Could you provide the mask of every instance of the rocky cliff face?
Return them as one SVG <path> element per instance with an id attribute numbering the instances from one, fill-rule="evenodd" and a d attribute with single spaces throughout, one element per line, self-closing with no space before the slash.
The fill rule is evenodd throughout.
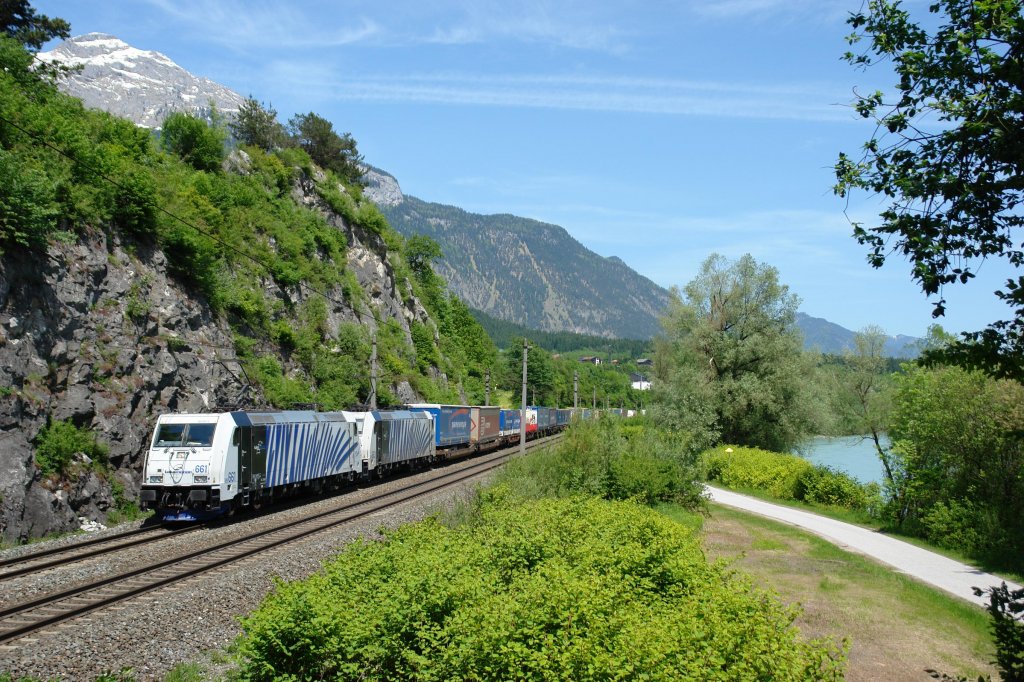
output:
<path id="1" fill-rule="evenodd" d="M 454 207 L 424 201 L 402 193 L 393 177 L 373 178 L 368 196 L 378 204 L 392 226 L 404 235 L 425 234 L 439 243 L 445 256 L 435 268 L 456 295 L 472 307 L 503 320 L 545 331 L 564 331 L 618 338 L 649 338 L 660 331 L 658 320 L 668 303 L 668 292 L 630 268 L 618 258 L 605 258 L 587 249 L 559 226 L 510 215 L 479 215 Z"/>
<path id="2" fill-rule="evenodd" d="M 365 185 L 364 195 L 379 206 L 396 206 L 404 201 L 405 197 L 396 178 L 381 170 L 368 166 L 364 178 Z"/>
<path id="3" fill-rule="evenodd" d="M 43 257 L 10 250 L 0 258 L 0 535 L 9 542 L 78 528 L 80 517 L 102 520 L 112 503 L 111 482 L 120 482 L 129 498 L 137 493 L 145 449 L 157 414 L 173 411 L 208 411 L 237 400 L 243 388 L 228 323 L 212 314 L 204 301 L 167 274 L 165 254 L 143 243 L 125 242 L 117 235 L 96 231 L 72 244 L 53 244 Z M 373 327 L 378 319 L 397 319 L 410 343 L 409 324 L 414 319 L 428 324 L 429 317 L 406 282 L 396 282 L 383 240 L 349 225 L 325 208 L 307 179 L 296 184 L 293 196 L 298 202 L 324 212 L 330 224 L 346 232 L 349 245 L 348 266 L 363 287 L 372 310 L 329 304 L 329 326 L 353 320 Z M 49 421 L 69 420 L 96 433 L 109 448 L 113 474 L 100 476 L 87 467 L 71 478 L 44 477 L 34 463 L 34 441 Z M 268 281 L 265 295 L 298 299 L 314 294 L 300 288 L 285 293 Z M 390 387 L 401 400 L 418 400 L 407 383 Z"/>
<path id="4" fill-rule="evenodd" d="M 39 53 L 38 59 L 83 69 L 65 78 L 61 85 L 62 90 L 83 100 L 86 106 L 103 110 L 131 120 L 144 127 L 155 128 L 160 126 L 168 114 L 178 111 L 208 116 L 211 101 L 219 112 L 230 116 L 236 114 L 244 99 L 241 95 L 211 80 L 193 75 L 161 53 L 137 49 L 110 35 L 99 33 L 90 33 L 67 40 L 51 51 Z"/>

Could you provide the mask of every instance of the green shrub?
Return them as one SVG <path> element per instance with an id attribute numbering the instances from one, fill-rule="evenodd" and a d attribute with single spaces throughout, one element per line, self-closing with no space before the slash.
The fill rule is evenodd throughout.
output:
<path id="1" fill-rule="evenodd" d="M 190 114 L 175 112 L 167 116 L 163 123 L 161 134 L 161 144 L 169 151 L 176 154 L 195 169 L 205 171 L 217 171 L 224 157 L 224 144 L 226 136 L 224 131 L 210 126 L 204 121 Z"/>
<path id="2" fill-rule="evenodd" d="M 326 180 L 317 184 L 316 188 L 317 192 L 328 205 L 334 213 L 338 214 L 349 224 L 358 223 L 356 202 L 351 195 L 340 188 L 336 178 L 330 177 Z"/>
<path id="3" fill-rule="evenodd" d="M 42 429 L 36 439 L 35 461 L 44 475 L 64 474 L 68 472 L 73 456 L 79 452 L 88 456 L 99 465 L 104 465 L 107 461 L 109 451 L 106 445 L 98 441 L 95 435 L 90 430 L 77 427 L 69 421 L 52 422 Z"/>
<path id="4" fill-rule="evenodd" d="M 9 245 L 36 248 L 45 246 L 50 235 L 56 230 L 59 211 L 55 198 L 55 185 L 44 172 L 22 162 L 12 154 L 0 149 L 0 245 Z"/>
<path id="5" fill-rule="evenodd" d="M 388 532 L 385 541 L 352 544 L 321 572 L 302 583 L 281 583 L 254 614 L 243 619 L 240 678 L 245 680 L 382 679 L 455 680 L 568 679 L 763 679 L 786 680 L 842 679 L 843 653 L 828 642 L 802 640 L 792 623 L 798 613 L 721 564 L 708 564 L 693 532 L 653 511 L 634 504 L 575 499 L 509 504 L 501 488 L 484 495 L 478 520 L 452 529 L 432 520 Z"/>
<path id="6" fill-rule="evenodd" d="M 291 189 L 295 172 L 293 168 L 285 164 L 279 156 L 267 153 L 257 147 L 246 146 L 245 150 L 250 158 L 254 174 L 261 178 L 264 186 L 271 190 L 275 196 L 285 196 Z"/>
<path id="7" fill-rule="evenodd" d="M 109 482 L 114 503 L 112 509 L 108 511 L 106 519 L 109 525 L 114 525 L 134 520 L 142 516 L 142 512 L 134 501 L 127 497 L 123 484 L 114 477 L 110 477 Z"/>
<path id="8" fill-rule="evenodd" d="M 435 367 L 440 365 L 440 359 L 434 341 L 434 336 L 432 330 L 424 324 L 415 320 L 410 323 L 410 331 L 416 353 L 416 363 L 419 370 L 425 373 L 431 366 Z"/>
<path id="9" fill-rule="evenodd" d="M 497 478 L 522 498 L 533 499 L 548 496 L 596 496 L 614 500 L 633 499 L 648 504 L 665 501 L 675 502 L 692 509 L 698 508 L 701 503 L 696 467 L 683 450 L 661 432 L 649 427 L 626 438 L 622 432 L 622 420 L 617 418 L 574 423 L 567 431 L 558 445 L 509 462 Z"/>
<path id="10" fill-rule="evenodd" d="M 381 236 L 387 236 L 391 232 L 390 227 L 386 219 L 376 206 L 370 201 L 364 200 L 359 206 L 356 216 L 356 223 L 369 231 Z M 389 248 L 398 252 L 397 243 L 389 244 Z"/>
<path id="11" fill-rule="evenodd" d="M 1003 581 L 1000 586 L 994 586 L 986 590 L 974 587 L 974 593 L 979 596 L 989 593 L 989 604 L 986 608 L 991 618 L 991 627 L 995 643 L 997 664 L 1004 682 L 1024 682 L 1024 618 L 1024 589 L 1011 590 Z"/>
<path id="12" fill-rule="evenodd" d="M 823 466 L 814 465 L 802 473 L 797 482 L 796 499 L 819 504 L 857 510 L 865 510 L 869 507 L 870 495 L 868 487 L 860 483 L 846 473 Z"/>
<path id="13" fill-rule="evenodd" d="M 757 489 L 783 499 L 797 499 L 798 483 L 800 477 L 813 466 L 807 461 L 797 456 L 738 446 L 722 446 L 704 454 L 706 474 L 709 479 L 718 481 L 728 487 Z"/>
<path id="14" fill-rule="evenodd" d="M 921 514 L 919 522 L 927 539 L 940 546 L 961 551 L 968 554 L 976 554 L 988 548 L 988 544 L 1000 535 L 997 523 L 992 523 L 995 519 L 985 519 L 984 510 L 969 500 L 952 499 L 947 501 L 938 501 Z"/>
<path id="15" fill-rule="evenodd" d="M 308 153 L 300 147 L 285 147 L 274 151 L 274 155 L 278 157 L 286 167 L 299 169 L 306 177 L 312 177 L 314 168 L 313 163 Z"/>

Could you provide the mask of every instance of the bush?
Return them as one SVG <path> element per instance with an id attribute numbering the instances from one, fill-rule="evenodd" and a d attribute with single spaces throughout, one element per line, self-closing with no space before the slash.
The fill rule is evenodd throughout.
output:
<path id="1" fill-rule="evenodd" d="M 996 650 L 996 660 L 1003 682 L 1024 682 L 1024 589 L 1011 590 L 1004 581 L 1000 586 L 985 590 L 975 587 L 973 592 L 978 596 L 982 596 L 987 592 L 989 596 L 989 604 L 986 608 L 990 615 Z"/>
<path id="2" fill-rule="evenodd" d="M 56 230 L 59 211 L 55 198 L 55 185 L 42 171 L 24 164 L 12 154 L 0 149 L 0 244 L 34 248 L 44 247 L 51 233 Z"/>
<path id="3" fill-rule="evenodd" d="M 841 679 L 843 653 L 827 642 L 802 642 L 792 622 L 798 613 L 722 565 L 707 563 L 692 531 L 636 504 L 573 499 L 509 505 L 502 488 L 483 495 L 478 520 L 453 529 L 432 520 L 388 532 L 385 541 L 354 543 L 320 573 L 301 583 L 280 583 L 257 611 L 243 620 L 241 679 L 250 680 L 289 679 L 653 679 Z"/>
<path id="4" fill-rule="evenodd" d="M 814 465 L 802 473 L 798 479 L 795 499 L 802 500 L 807 502 L 856 510 L 868 510 L 871 495 L 869 488 L 847 474 L 824 466 Z"/>
<path id="5" fill-rule="evenodd" d="M 797 456 L 738 446 L 723 446 L 704 454 L 704 459 L 707 477 L 729 487 L 757 489 L 782 499 L 797 499 L 798 485 L 801 476 L 813 466 L 809 462 Z"/>
<path id="6" fill-rule="evenodd" d="M 574 423 L 556 447 L 539 451 L 508 463 L 499 475 L 499 480 L 522 498 L 533 499 L 548 496 L 595 496 L 613 500 L 634 499 L 649 505 L 658 502 L 675 502 L 694 510 L 701 505 L 701 487 L 697 482 L 697 470 L 685 451 L 661 432 L 649 427 L 625 437 L 621 418 L 611 418 L 594 421 Z"/>
<path id="7" fill-rule="evenodd" d="M 217 171 L 224 157 L 225 133 L 208 125 L 205 121 L 185 113 L 176 112 L 167 116 L 163 123 L 161 134 L 161 142 L 164 148 L 176 154 L 195 169 L 206 171 Z"/>
<path id="8" fill-rule="evenodd" d="M 36 437 L 35 461 L 44 475 L 57 475 L 67 473 L 74 454 L 83 453 L 102 466 L 107 462 L 108 452 L 107 446 L 99 442 L 90 430 L 77 427 L 69 421 L 50 422 Z"/>
<path id="9" fill-rule="evenodd" d="M 985 518 L 984 509 L 979 507 L 969 500 L 952 499 L 947 501 L 938 501 L 921 514 L 919 522 L 927 539 L 942 547 L 958 550 L 968 554 L 976 554 L 988 548 L 988 544 L 1000 535 L 997 521 L 993 523 Z"/>

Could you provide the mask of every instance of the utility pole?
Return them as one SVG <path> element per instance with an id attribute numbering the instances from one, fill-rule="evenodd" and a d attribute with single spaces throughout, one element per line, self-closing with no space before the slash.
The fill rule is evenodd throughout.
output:
<path id="1" fill-rule="evenodd" d="M 527 388 L 527 364 L 528 346 L 527 341 L 524 337 L 523 345 L 522 360 L 522 372 L 521 417 L 520 432 L 519 455 L 525 455 L 526 426 L 527 417 L 526 412 Z"/>
<path id="2" fill-rule="evenodd" d="M 579 395 L 578 384 L 578 370 L 574 372 L 574 409 L 578 408 L 578 399 Z"/>
<path id="3" fill-rule="evenodd" d="M 592 405 L 592 409 L 596 409 L 596 387 L 594 387 L 593 392 Z"/>
<path id="4" fill-rule="evenodd" d="M 485 384 L 485 406 L 489 406 L 490 381 L 490 370 L 489 367 L 486 371 Z"/>
<path id="5" fill-rule="evenodd" d="M 377 331 L 375 326 L 372 332 L 372 345 L 370 363 L 370 386 L 369 405 L 371 410 L 377 410 Z"/>

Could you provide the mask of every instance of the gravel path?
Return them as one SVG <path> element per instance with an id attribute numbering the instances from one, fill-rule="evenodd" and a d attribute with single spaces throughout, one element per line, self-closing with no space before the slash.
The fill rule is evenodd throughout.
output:
<path id="1" fill-rule="evenodd" d="M 805 529 L 845 549 L 871 557 L 921 581 L 961 598 L 982 606 L 988 606 L 988 598 L 975 596 L 972 588 L 997 586 L 1003 582 L 1001 578 L 943 556 L 869 529 L 717 488 L 705 486 L 711 501 L 751 512 Z M 1006 581 L 1010 589 L 1020 589 L 1020 585 Z"/>
<path id="2" fill-rule="evenodd" d="M 223 650 L 242 631 L 238 619 L 256 608 L 278 578 L 290 581 L 307 577 L 348 543 L 359 537 L 374 538 L 382 527 L 396 527 L 446 509 L 472 497 L 474 489 L 490 475 L 485 474 L 454 489 L 440 491 L 306 539 L 111 607 L 0 649 L 0 673 L 35 676 L 44 679 L 91 680 L 103 672 L 131 668 L 139 680 L 159 680 L 176 664 L 205 660 L 204 652 Z M 339 497 L 319 501 L 168 540 L 166 546 L 124 551 L 117 560 L 89 561 L 53 569 L 42 576 L 12 580 L 4 585 L 0 601 L 20 601 L 38 593 L 55 591 L 103 574 L 121 571 L 178 549 L 179 543 L 197 547 L 225 539 L 284 518 L 304 516 L 338 502 Z M 426 472 L 344 494 L 345 501 L 352 501 L 436 475 Z"/>

